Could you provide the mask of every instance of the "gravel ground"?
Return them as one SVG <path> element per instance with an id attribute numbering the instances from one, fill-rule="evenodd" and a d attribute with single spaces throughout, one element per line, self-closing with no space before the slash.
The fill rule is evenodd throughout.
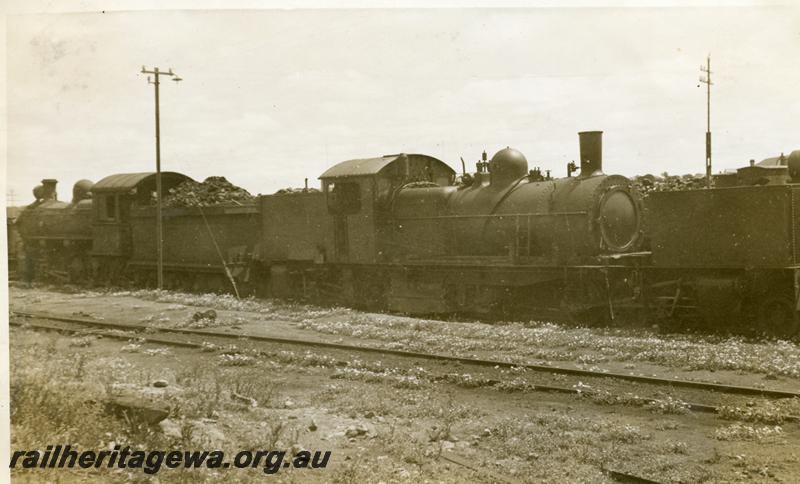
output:
<path id="1" fill-rule="evenodd" d="M 15 327 L 12 331 L 12 448 L 29 448 L 53 442 L 76 442 L 89 449 L 121 442 L 153 449 L 216 446 L 231 451 L 250 448 L 301 448 L 332 451 L 331 465 L 326 470 L 289 470 L 268 477 L 279 482 L 606 482 L 605 467 L 667 482 L 796 482 L 800 477 L 798 424 L 776 421 L 776 415 L 797 410 L 797 402 L 772 403 L 734 398 L 720 417 L 684 412 L 679 394 L 663 393 L 661 406 L 640 406 L 617 400 L 621 388 L 582 382 L 601 394 L 596 398 L 526 391 L 525 386 L 539 376 L 511 370 L 472 369 L 430 364 L 426 365 L 333 352 L 251 346 L 243 342 L 208 340 L 202 349 L 184 349 L 132 340 L 115 340 L 93 334 L 66 336 Z M 148 291 L 73 294 L 43 289 L 11 288 L 11 310 L 41 311 L 164 326 L 196 327 L 380 344 L 397 348 L 548 362 L 559 365 L 617 367 L 637 372 L 668 372 L 797 389 L 797 346 L 791 343 L 659 335 L 636 331 L 569 328 L 538 322 L 491 325 L 473 322 L 443 322 L 271 302 Z M 150 429 L 117 419 L 93 404 L 119 394 L 132 394 L 170 406 L 166 423 Z M 100 470 L 64 472 L 15 472 L 15 480 L 38 482 L 45 479 L 139 482 L 142 474 Z M 264 479 L 263 471 L 161 471 L 159 482 L 235 480 L 241 482 Z M 215 320 L 194 320 L 192 314 L 214 308 L 218 314 Z M 155 388 L 153 383 L 162 379 L 168 386 Z"/>
<path id="2" fill-rule="evenodd" d="M 794 342 L 750 340 L 703 335 L 659 334 L 653 331 L 629 328 L 591 328 L 571 327 L 536 321 L 489 324 L 471 321 L 446 321 L 367 313 L 344 308 L 326 308 L 275 301 L 237 300 L 229 295 L 201 295 L 149 290 L 94 292 L 69 294 L 12 288 L 11 306 L 20 310 L 36 308 L 73 312 L 76 297 L 84 314 L 104 318 L 127 318 L 131 322 L 183 327 L 212 327 L 255 334 L 266 334 L 359 344 L 372 344 L 387 348 L 494 359 L 510 362 L 545 364 L 655 376 L 666 376 L 759 387 L 795 390 L 800 387 L 800 346 Z M 191 314 L 205 308 L 215 308 L 221 316 L 214 321 L 191 322 Z"/>

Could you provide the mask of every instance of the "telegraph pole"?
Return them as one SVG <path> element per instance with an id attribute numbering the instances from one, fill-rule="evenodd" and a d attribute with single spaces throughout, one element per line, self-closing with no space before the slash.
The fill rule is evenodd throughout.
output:
<path id="1" fill-rule="evenodd" d="M 174 73 L 171 68 L 166 72 L 160 71 L 158 67 L 154 67 L 153 70 L 147 70 L 143 65 L 140 73 L 153 75 L 153 80 L 149 75 L 147 79 L 149 83 L 154 85 L 155 93 L 155 128 L 156 150 L 156 187 L 157 209 L 156 215 L 157 261 L 157 286 L 160 291 L 163 287 L 163 240 L 162 207 L 161 173 L 160 150 L 160 125 L 159 102 L 159 94 L 160 76 L 170 76 L 175 83 L 183 80 Z"/>
<path id="2" fill-rule="evenodd" d="M 710 107 L 711 87 L 713 83 L 711 79 L 710 53 L 707 58 L 707 62 L 706 66 L 701 66 L 700 70 L 706 75 L 700 75 L 700 82 L 707 85 L 707 120 L 706 143 L 706 159 L 705 163 L 706 173 L 706 186 L 710 188 L 711 184 L 712 162 L 710 119 Z"/>

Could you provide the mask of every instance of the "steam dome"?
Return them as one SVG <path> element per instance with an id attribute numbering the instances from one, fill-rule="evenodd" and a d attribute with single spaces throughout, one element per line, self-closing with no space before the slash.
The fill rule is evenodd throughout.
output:
<path id="1" fill-rule="evenodd" d="M 491 184 L 497 183 L 506 184 L 516 180 L 524 176 L 528 173 L 528 163 L 524 155 L 517 150 L 508 147 L 497 152 L 492 158 L 489 164 L 489 169 L 491 176 Z"/>

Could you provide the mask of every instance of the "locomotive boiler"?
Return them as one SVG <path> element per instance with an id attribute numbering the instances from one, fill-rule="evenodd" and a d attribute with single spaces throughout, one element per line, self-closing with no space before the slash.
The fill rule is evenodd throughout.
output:
<path id="1" fill-rule="evenodd" d="M 626 177 L 602 173 L 602 131 L 579 132 L 580 152 L 580 174 L 555 180 L 537 167 L 531 171 L 523 154 L 511 148 L 499 150 L 489 162 L 479 161 L 475 175 L 462 175 L 461 180 L 448 186 L 422 186 L 418 183 L 406 185 L 395 194 L 390 213 L 393 243 L 388 248 L 388 259 L 405 267 L 391 272 L 388 306 L 396 310 L 492 312 L 501 307 L 535 306 L 555 310 L 586 300 L 589 306 L 603 303 L 599 300 L 619 290 L 597 272 L 587 271 L 586 267 L 604 265 L 609 270 L 629 270 L 601 260 L 604 256 L 636 253 L 643 241 L 642 204 L 640 196 Z M 568 176 L 578 168 L 571 162 Z M 426 267 L 437 267 L 436 271 L 422 270 Z"/>
<path id="2" fill-rule="evenodd" d="M 25 244 L 24 257 L 24 271 L 29 275 L 34 272 L 46 273 L 58 280 L 67 281 L 76 281 L 84 276 L 88 268 L 88 251 L 92 243 L 91 225 L 92 221 L 92 182 L 88 180 L 79 180 L 73 187 L 73 196 L 70 203 L 59 201 L 57 195 L 57 179 L 45 179 L 33 191 L 35 201 L 21 212 L 16 222 L 16 227 Z"/>
<path id="3" fill-rule="evenodd" d="M 630 180 L 622 176 L 604 174 L 602 170 L 602 131 L 580 132 L 580 172 L 579 176 L 554 179 L 542 175 L 540 169 L 530 170 L 525 156 L 515 149 L 507 148 L 498 151 L 488 164 L 479 163 L 476 175 L 463 177 L 461 184 L 447 187 L 405 187 L 395 196 L 392 208 L 398 234 L 405 242 L 399 245 L 403 257 L 426 256 L 479 256 L 510 257 L 516 261 L 548 265 L 580 263 L 600 254 L 632 252 L 638 248 L 642 237 L 642 208 L 640 196 L 632 189 Z M 437 240 L 438 253 L 433 253 L 429 240 Z"/>

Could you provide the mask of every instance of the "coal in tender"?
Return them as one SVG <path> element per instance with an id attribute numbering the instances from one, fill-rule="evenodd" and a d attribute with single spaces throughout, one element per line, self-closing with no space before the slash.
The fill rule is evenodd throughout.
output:
<path id="1" fill-rule="evenodd" d="M 646 197 L 648 195 L 653 192 L 694 190 L 706 188 L 706 178 L 702 175 L 693 175 L 689 174 L 680 176 L 675 176 L 664 173 L 660 176 L 649 175 L 638 176 L 634 178 L 633 185 L 639 193 Z"/>
<path id="2" fill-rule="evenodd" d="M 291 195 L 309 193 L 319 193 L 321 190 L 314 188 L 297 188 L 287 187 L 279 190 L 274 193 L 277 195 Z"/>
<path id="3" fill-rule="evenodd" d="M 164 197 L 164 205 L 170 207 L 187 207 L 208 206 L 226 204 L 240 205 L 252 202 L 254 198 L 248 191 L 231 183 L 224 177 L 207 177 L 203 182 L 188 180 L 169 190 Z"/>

